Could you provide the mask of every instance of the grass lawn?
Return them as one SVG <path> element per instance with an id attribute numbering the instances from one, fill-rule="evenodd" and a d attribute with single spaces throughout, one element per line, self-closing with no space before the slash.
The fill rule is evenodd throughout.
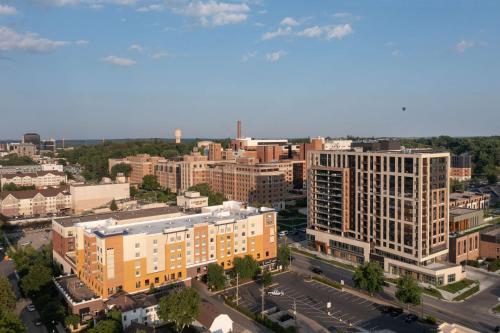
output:
<path id="1" fill-rule="evenodd" d="M 500 313 L 500 304 L 498 305 L 497 306 L 493 308 L 493 311 L 497 313 Z"/>
<path id="2" fill-rule="evenodd" d="M 452 293 L 456 293 L 459 291 L 472 285 L 475 281 L 468 279 L 463 279 L 463 280 L 443 286 L 441 286 L 437 287 L 448 292 Z"/>
<path id="3" fill-rule="evenodd" d="M 443 297 L 440 291 L 434 288 L 428 287 L 430 288 L 422 288 L 422 293 L 426 294 L 433 297 L 440 299 L 444 298 Z"/>
<path id="4" fill-rule="evenodd" d="M 463 300 L 476 293 L 479 291 L 479 285 L 476 286 L 470 289 L 458 296 L 453 299 L 453 301 L 459 301 Z"/>

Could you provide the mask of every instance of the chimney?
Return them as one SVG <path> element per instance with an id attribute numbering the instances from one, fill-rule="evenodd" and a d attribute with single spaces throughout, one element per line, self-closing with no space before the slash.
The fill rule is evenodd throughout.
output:
<path id="1" fill-rule="evenodd" d="M 237 139 L 241 138 L 241 122 L 239 119 L 237 122 Z"/>

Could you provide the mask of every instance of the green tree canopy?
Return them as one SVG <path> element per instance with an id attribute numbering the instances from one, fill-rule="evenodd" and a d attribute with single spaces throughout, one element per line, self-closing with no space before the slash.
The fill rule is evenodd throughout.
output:
<path id="1" fill-rule="evenodd" d="M 239 257 L 234 258 L 233 263 L 234 268 L 233 273 L 234 275 L 239 274 L 239 279 L 254 279 L 260 271 L 260 267 L 257 261 L 250 255 L 245 255 L 243 258 Z"/>
<path id="2" fill-rule="evenodd" d="M 226 283 L 226 278 L 224 272 L 224 268 L 220 265 L 216 263 L 212 263 L 208 265 L 207 272 L 207 283 L 209 287 L 213 290 L 220 290 L 224 288 Z"/>
<path id="3" fill-rule="evenodd" d="M 27 331 L 26 327 L 19 317 L 19 316 L 15 315 L 12 311 L 10 311 L 0 315 L 0 333 L 23 333 Z"/>
<path id="4" fill-rule="evenodd" d="M 39 263 L 35 263 L 29 270 L 29 272 L 25 276 L 21 278 L 21 285 L 22 289 L 25 294 L 32 294 L 38 292 L 49 283 L 51 282 L 52 276 L 52 272 L 50 268 Z"/>
<path id="5" fill-rule="evenodd" d="M 211 191 L 209 184 L 205 183 L 201 183 L 190 187 L 188 190 L 191 191 L 199 192 L 201 196 L 207 196 L 208 198 L 208 205 L 211 206 L 216 205 L 220 205 L 226 200 L 223 194 Z"/>
<path id="6" fill-rule="evenodd" d="M 267 287 L 271 285 L 272 283 L 272 276 L 270 272 L 270 271 L 267 270 L 263 272 L 262 277 L 262 285 L 265 287 Z"/>
<path id="7" fill-rule="evenodd" d="M 0 276 L 0 316 L 4 313 L 9 312 L 15 309 L 16 302 L 16 298 L 11 285 L 7 278 L 1 275 Z"/>
<path id="8" fill-rule="evenodd" d="M 289 266 L 290 262 L 290 256 L 291 252 L 290 247 L 284 244 L 282 244 L 279 246 L 278 253 L 278 259 L 279 263 L 283 266 L 283 269 L 285 269 Z"/>
<path id="9" fill-rule="evenodd" d="M 110 176 L 113 180 L 117 178 L 116 177 L 118 173 L 122 173 L 124 176 L 129 177 L 132 171 L 132 166 L 129 164 L 124 163 L 120 163 L 115 165 L 111 168 L 111 172 Z"/>
<path id="10" fill-rule="evenodd" d="M 384 283 L 384 278 L 382 269 L 378 262 L 372 261 L 356 268 L 353 276 L 353 280 L 356 287 L 367 290 L 371 294 L 381 291 Z"/>
<path id="11" fill-rule="evenodd" d="M 73 314 L 69 314 L 69 315 L 65 317 L 65 322 L 66 326 L 71 326 L 75 327 L 80 323 L 80 319 L 78 315 Z"/>
<path id="12" fill-rule="evenodd" d="M 110 206 L 110 210 L 113 211 L 117 211 L 118 209 L 117 203 L 116 202 L 114 198 L 111 202 Z"/>
<path id="13" fill-rule="evenodd" d="M 421 295 L 422 291 L 417 282 L 411 275 L 407 275 L 398 279 L 397 283 L 397 287 L 395 295 L 398 300 L 402 303 L 409 305 L 411 304 L 415 305 L 419 305 L 421 302 Z"/>
<path id="14" fill-rule="evenodd" d="M 190 324 L 197 318 L 199 311 L 200 298 L 197 292 L 191 288 L 185 288 L 178 291 L 170 293 L 168 296 L 165 296 L 160 299 L 158 314 L 159 318 L 166 322 L 174 322 L 177 332 L 182 332 L 183 329 Z"/>
<path id="15" fill-rule="evenodd" d="M 122 331 L 122 327 L 121 323 L 111 319 L 106 319 L 108 320 L 103 320 L 98 322 L 96 326 L 88 330 L 87 333 L 121 333 Z"/>
<path id="16" fill-rule="evenodd" d="M 2 189 L 4 190 L 2 191 L 13 191 L 30 190 L 35 189 L 35 187 L 34 185 L 30 186 L 18 186 L 15 184 L 11 182 L 3 185 Z"/>
<path id="17" fill-rule="evenodd" d="M 6 156 L 1 158 L 0 159 L 0 165 L 5 166 L 27 165 L 33 165 L 38 164 L 30 158 L 26 156 L 20 156 L 16 154 L 10 154 Z"/>
<path id="18" fill-rule="evenodd" d="M 160 188 L 160 185 L 157 180 L 156 176 L 152 175 L 147 175 L 143 177 L 142 185 L 141 188 L 147 191 L 152 191 L 156 190 Z"/>

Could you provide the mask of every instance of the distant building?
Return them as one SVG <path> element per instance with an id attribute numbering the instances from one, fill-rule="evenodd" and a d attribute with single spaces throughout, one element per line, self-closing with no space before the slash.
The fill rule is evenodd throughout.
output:
<path id="1" fill-rule="evenodd" d="M 121 163 L 130 165 L 132 169 L 131 173 L 129 177 L 129 181 L 131 185 L 138 185 L 142 184 L 143 177 L 147 175 L 154 175 L 155 166 L 162 161 L 166 161 L 163 157 L 151 156 L 148 154 L 138 154 L 140 155 L 131 156 L 121 159 L 108 159 L 109 170 L 110 174 L 113 167 L 114 166 Z"/>
<path id="2" fill-rule="evenodd" d="M 50 188 L 35 190 L 26 190 L 9 192 L 5 191 L 0 194 L 0 213 L 7 217 L 26 217 L 45 216 L 48 214 L 57 214 L 63 212 L 69 212 L 71 209 L 71 194 L 64 188 L 54 188 Z"/>
<path id="3" fill-rule="evenodd" d="M 461 208 L 478 209 L 485 210 L 489 208 L 490 195 L 486 194 L 470 192 L 455 192 L 450 194 L 449 202 L 450 208 Z"/>
<path id="4" fill-rule="evenodd" d="M 154 327 L 163 324 L 162 320 L 158 317 L 159 301 L 158 295 L 151 295 L 143 293 L 132 294 L 120 293 L 113 296 L 106 302 L 106 307 L 110 310 L 115 309 L 121 312 L 121 319 L 123 330 L 134 324 L 144 325 L 148 327 Z"/>
<path id="5" fill-rule="evenodd" d="M 183 195 L 177 196 L 177 204 L 180 208 L 189 209 L 187 210 L 194 209 L 200 209 L 208 206 L 208 197 L 204 196 L 201 196 L 199 192 L 190 191 L 186 191 Z"/>
<path id="6" fill-rule="evenodd" d="M 0 186 L 3 188 L 4 185 L 11 183 L 17 186 L 35 186 L 36 188 L 40 188 L 50 186 L 58 186 L 67 182 L 67 176 L 65 173 L 57 171 L 37 171 L 33 173 L 23 173 L 19 172 L 14 174 L 0 174 Z"/>
<path id="7" fill-rule="evenodd" d="M 23 156 L 28 157 L 33 159 L 35 156 L 37 152 L 37 146 L 32 143 L 21 143 L 13 145 L 12 144 L 13 151 L 11 151 L 19 156 Z"/>
<path id="8" fill-rule="evenodd" d="M 181 142 L 182 133 L 181 129 L 175 129 L 175 142 L 176 144 L 180 144 Z"/>
<path id="9" fill-rule="evenodd" d="M 323 145 L 324 146 L 323 150 L 347 150 L 351 149 L 352 140 L 326 140 Z"/>
<path id="10" fill-rule="evenodd" d="M 29 165 L 7 166 L 0 166 L 0 175 L 10 174 L 23 173 L 36 173 L 42 171 L 52 171 L 63 172 L 63 166 L 58 164 L 34 164 L 33 165 Z"/>
<path id="11" fill-rule="evenodd" d="M 56 152 L 56 140 L 54 139 L 48 139 L 46 140 L 42 140 L 40 146 L 40 150 L 45 151 L 52 152 Z"/>
<path id="12" fill-rule="evenodd" d="M 451 155 L 451 159 L 450 178 L 455 180 L 462 181 L 470 180 L 472 176 L 472 159 L 471 155 L 466 153 L 459 155 Z"/>
<path id="13" fill-rule="evenodd" d="M 28 144 L 32 144 L 38 149 L 39 149 L 41 141 L 40 136 L 39 134 L 35 133 L 27 133 L 23 135 L 22 139 L 22 143 Z"/>
<path id="14" fill-rule="evenodd" d="M 218 308 L 208 301 L 206 300 L 202 300 L 200 308 L 200 312 L 197 318 L 197 322 L 199 322 L 208 332 L 213 333 L 228 333 L 233 332 L 233 321 L 227 314 L 219 312 Z"/>
<path id="15" fill-rule="evenodd" d="M 120 201 L 121 200 L 128 200 L 130 197 L 130 185 L 127 183 L 112 183 L 110 184 L 86 185 L 70 185 L 69 189 L 72 197 L 72 209 L 74 213 L 80 213 L 98 208 L 110 204 L 112 200 Z"/>
<path id="16" fill-rule="evenodd" d="M 222 150 L 223 152 L 222 145 L 219 143 L 210 143 L 208 146 L 208 160 L 211 161 L 221 161 L 222 159 Z"/>

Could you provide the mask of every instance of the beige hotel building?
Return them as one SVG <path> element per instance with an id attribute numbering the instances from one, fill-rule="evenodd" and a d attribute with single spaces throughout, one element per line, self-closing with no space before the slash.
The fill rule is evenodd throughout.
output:
<path id="1" fill-rule="evenodd" d="M 234 258 L 250 255 L 262 264 L 272 263 L 277 256 L 277 240 L 276 213 L 273 209 L 248 207 L 236 201 L 227 201 L 222 205 L 203 208 L 200 214 L 165 217 L 151 216 L 127 220 L 117 220 L 111 217 L 83 222 L 69 223 L 65 226 L 58 221 L 53 220 L 54 259 L 67 269 L 69 265 L 83 283 L 98 295 L 105 299 L 120 291 L 131 293 L 149 290 L 152 285 L 156 287 L 179 282 L 190 283 L 191 278 L 206 274 L 207 264 L 218 263 L 226 269 L 232 268 Z"/>

